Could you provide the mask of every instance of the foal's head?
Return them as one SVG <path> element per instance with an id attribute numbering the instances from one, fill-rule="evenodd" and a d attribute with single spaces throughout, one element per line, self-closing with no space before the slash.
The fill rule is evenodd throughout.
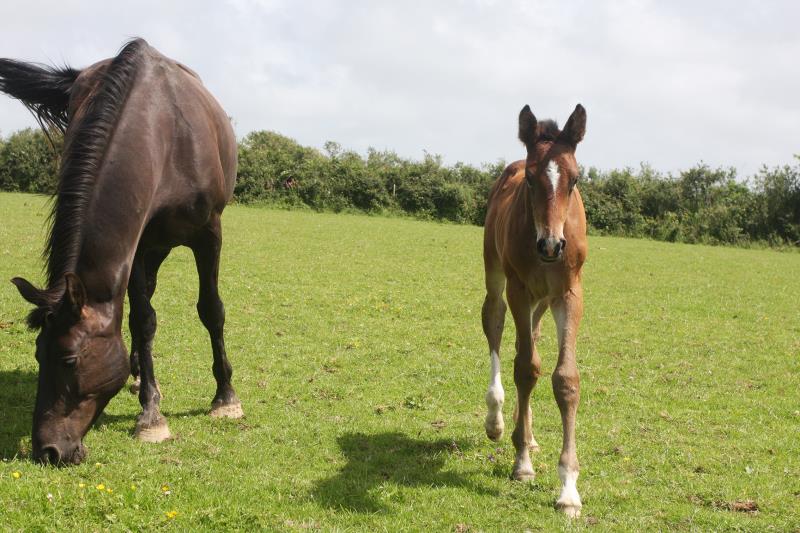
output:
<path id="1" fill-rule="evenodd" d="M 537 250 L 542 261 L 547 262 L 555 262 L 560 260 L 565 248 L 568 244 L 564 236 L 564 227 L 568 214 L 579 172 L 575 156 L 576 145 L 584 138 L 586 123 L 586 111 L 579 103 L 568 120 L 563 131 L 559 130 L 555 122 L 548 120 L 539 123 L 527 104 L 521 111 L 519 117 L 519 139 L 526 145 L 527 153 L 525 176 L 533 207 L 533 215 L 537 241 Z"/>
<path id="2" fill-rule="evenodd" d="M 112 313 L 105 312 L 103 305 L 90 307 L 82 281 L 74 274 L 70 273 L 65 275 L 63 285 L 56 290 L 40 290 L 21 278 L 12 280 L 23 297 L 37 307 L 29 316 L 29 326 L 40 329 L 36 344 L 36 356 L 39 366 L 38 386 L 33 421 L 32 445 L 34 458 L 45 463 L 80 463 L 85 455 L 82 439 L 110 399 L 123 387 L 129 372 L 129 360 Z"/>

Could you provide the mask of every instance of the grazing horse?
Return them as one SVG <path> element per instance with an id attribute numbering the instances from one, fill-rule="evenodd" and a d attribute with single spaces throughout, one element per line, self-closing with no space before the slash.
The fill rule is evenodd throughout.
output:
<path id="1" fill-rule="evenodd" d="M 150 300 L 155 289 L 158 269 L 173 247 L 186 244 L 193 252 L 199 277 L 198 314 L 210 334 L 217 391 L 212 403 L 212 416 L 242 417 L 241 405 L 231 385 L 232 372 L 223 341 L 224 310 L 217 288 L 222 238 L 220 216 L 234 189 L 238 149 L 229 119 L 192 70 L 166 57 L 139 38 L 128 43 L 116 57 L 99 62 L 83 70 L 59 69 L 0 58 L 0 90 L 26 104 L 45 130 L 58 127 L 64 134 L 64 146 L 45 253 L 47 286 L 41 290 L 22 278 L 12 280 L 23 297 L 37 307 L 28 315 L 29 327 L 40 330 L 35 344 L 39 371 L 32 435 L 33 458 L 46 463 L 80 463 L 87 454 L 81 440 L 113 396 L 123 387 L 132 366 L 141 370 L 139 395 L 143 413 L 137 416 L 135 435 L 144 442 L 159 442 L 169 437 L 169 429 L 159 407 L 161 396 L 153 373 L 152 346 L 157 321 Z M 121 334 L 126 289 L 130 300 L 129 324 L 132 340 L 130 362 Z"/>
<path id="2" fill-rule="evenodd" d="M 512 439 L 516 452 L 512 476 L 515 480 L 530 480 L 535 476 L 528 451 L 539 449 L 532 432 L 531 393 L 541 373 L 541 362 L 535 344 L 539 336 L 541 318 L 548 307 L 552 310 L 557 328 L 559 348 L 558 362 L 552 376 L 552 388 L 562 417 L 563 441 L 558 470 L 563 490 L 555 505 L 571 517 L 578 516 L 582 505 L 576 486 L 579 468 L 575 442 L 575 426 L 580 387 L 575 350 L 577 332 L 583 309 L 581 279 L 581 269 L 587 255 L 586 221 L 582 200 L 576 186 L 579 172 L 574 151 L 585 134 L 586 114 L 582 105 L 577 105 L 562 132 L 553 121 L 538 122 L 527 104 L 519 114 L 519 138 L 527 147 L 527 159 L 510 164 L 494 185 L 490 193 L 484 238 L 484 252 L 486 296 L 482 311 L 482 325 L 489 344 L 491 371 L 486 401 L 488 410 L 485 425 L 487 436 L 494 441 L 500 439 L 504 431 L 503 413 L 504 391 L 501 383 L 499 353 L 506 309 L 502 296 L 504 288 L 516 328 L 516 356 L 514 362 L 514 380 L 517 390 L 517 401 Z"/>

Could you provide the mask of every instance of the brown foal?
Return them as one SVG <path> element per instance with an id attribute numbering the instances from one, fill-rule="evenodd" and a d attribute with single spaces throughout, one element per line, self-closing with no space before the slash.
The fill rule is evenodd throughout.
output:
<path id="1" fill-rule="evenodd" d="M 576 337 L 583 310 L 581 269 L 587 255 L 586 221 L 582 200 L 576 186 L 579 172 L 574 153 L 585 132 L 586 111 L 579 103 L 561 132 L 554 121 L 538 122 L 527 104 L 519 114 L 519 138 L 527 147 L 527 159 L 510 164 L 494 185 L 490 195 L 485 227 L 484 250 L 486 296 L 482 311 L 483 328 L 489 344 L 491 372 L 486 399 L 488 410 L 484 428 L 491 440 L 500 440 L 504 429 L 502 410 L 505 395 L 501 383 L 499 353 L 506 309 L 502 296 L 504 288 L 517 331 L 514 379 L 517 390 L 517 404 L 514 415 L 515 423 L 512 439 L 516 452 L 512 476 L 515 480 L 530 480 L 535 476 L 528 451 L 539 449 L 532 432 L 531 393 L 541 373 L 541 362 L 535 344 L 539 336 L 541 318 L 549 306 L 557 327 L 559 350 L 558 361 L 552 376 L 553 392 L 561 413 L 563 432 L 562 450 L 558 469 L 563 489 L 555 505 L 570 517 L 578 517 L 582 505 L 576 486 L 579 469 L 575 440 L 575 425 L 580 392 L 579 375 L 576 362 Z"/>

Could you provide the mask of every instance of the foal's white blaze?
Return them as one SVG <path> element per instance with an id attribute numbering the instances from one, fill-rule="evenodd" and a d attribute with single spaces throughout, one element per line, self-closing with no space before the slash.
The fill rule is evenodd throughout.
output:
<path id="1" fill-rule="evenodd" d="M 575 470 L 569 470 L 566 466 L 559 465 L 558 470 L 562 485 L 561 495 L 557 501 L 557 506 L 565 511 L 569 515 L 575 517 L 579 515 L 582 504 L 576 485 L 579 472 Z"/>
<path id="2" fill-rule="evenodd" d="M 501 381 L 501 371 L 499 354 L 492 350 L 490 354 L 491 366 L 489 384 L 485 399 L 487 407 L 487 414 L 485 424 L 485 428 L 488 436 L 495 440 L 499 439 L 503 433 L 504 425 L 502 413 L 502 409 L 504 402 L 504 391 Z"/>
<path id="3" fill-rule="evenodd" d="M 558 166 L 555 161 L 550 160 L 548 164 L 546 171 L 547 175 L 550 180 L 552 185 L 552 189 L 554 193 L 557 191 L 560 180 L 560 171 Z"/>

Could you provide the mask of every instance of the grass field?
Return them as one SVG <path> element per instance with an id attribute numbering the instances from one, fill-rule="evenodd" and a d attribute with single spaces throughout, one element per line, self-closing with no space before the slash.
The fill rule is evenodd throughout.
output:
<path id="1" fill-rule="evenodd" d="M 800 531 L 800 254 L 680 245 L 613 238 L 592 238 L 584 276 L 586 311 L 577 347 L 583 382 L 577 429 L 583 516 L 571 524 L 552 508 L 560 487 L 556 470 L 561 438 L 560 420 L 547 376 L 534 391 L 534 432 L 543 452 L 532 457 L 538 478 L 531 485 L 509 481 L 514 452 L 508 434 L 496 445 L 483 436 L 484 397 L 489 357 L 479 322 L 482 299 L 481 228 L 375 217 L 292 212 L 233 206 L 226 211 L 221 290 L 227 309 L 227 344 L 245 420 L 213 420 L 206 415 L 214 389 L 209 341 L 195 313 L 196 277 L 189 251 L 177 249 L 164 265 L 154 302 L 160 327 L 155 341 L 156 373 L 165 397 L 161 405 L 175 438 L 160 445 L 143 445 L 131 438 L 139 401 L 123 390 L 85 439 L 90 455 L 83 465 L 70 468 L 41 467 L 28 459 L 37 368 L 33 355 L 34 336 L 22 323 L 28 307 L 10 283 L 0 282 L 0 524 L 2 530 L 272 530 L 413 531 L 690 530 Z M 45 209 L 42 197 L 0 193 L 0 281 L 19 274 L 39 283 Z M 513 322 L 508 318 L 502 353 L 508 430 L 512 405 Z M 553 323 L 546 315 L 540 347 L 546 377 L 554 367 L 556 348 Z M 736 510 L 752 500 L 759 511 Z"/>

